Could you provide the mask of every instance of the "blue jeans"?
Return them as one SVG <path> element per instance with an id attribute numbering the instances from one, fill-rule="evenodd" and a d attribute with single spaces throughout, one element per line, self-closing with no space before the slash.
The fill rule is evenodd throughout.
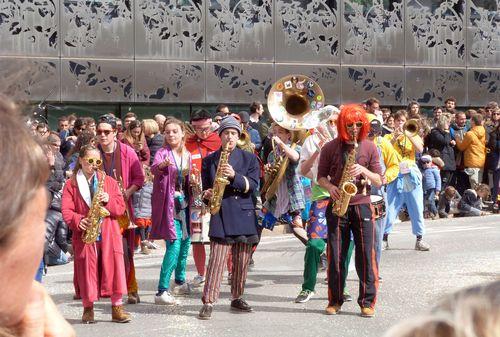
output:
<path id="1" fill-rule="evenodd" d="M 428 204 L 428 210 L 434 215 L 438 213 L 438 211 L 436 205 L 435 194 L 436 196 L 436 189 L 434 188 L 432 188 L 425 191 L 424 197 Z"/>
<path id="2" fill-rule="evenodd" d="M 68 263 L 68 259 L 65 253 L 64 253 L 61 249 L 60 254 L 58 257 L 50 256 L 49 254 L 48 260 L 48 264 L 49 266 L 56 265 L 62 265 Z"/>
<path id="3" fill-rule="evenodd" d="M 35 276 L 35 280 L 41 283 L 42 283 L 42 278 L 44 271 L 45 263 L 44 265 L 43 257 L 40 263 L 39 267 Z"/>
<path id="4" fill-rule="evenodd" d="M 397 179 L 387 185 L 387 214 L 385 230 L 385 234 L 390 234 L 394 223 L 400 210 L 404 204 L 406 204 L 412 225 L 412 231 L 415 236 L 424 235 L 425 233 L 425 229 L 423 213 L 424 209 L 423 204 L 423 192 L 421 183 L 412 191 L 399 193 L 397 187 Z"/>

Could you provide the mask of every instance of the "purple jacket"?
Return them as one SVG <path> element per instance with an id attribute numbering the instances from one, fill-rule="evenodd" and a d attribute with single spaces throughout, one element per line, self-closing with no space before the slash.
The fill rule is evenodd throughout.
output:
<path id="1" fill-rule="evenodd" d="M 151 239 L 173 240 L 177 239 L 174 224 L 174 197 L 177 169 L 174 164 L 162 169 L 158 167 L 167 157 L 173 162 L 174 158 L 171 150 L 167 147 L 161 147 L 156 153 L 151 169 L 153 176 L 154 174 L 152 199 L 151 203 L 152 207 L 152 227 L 150 235 Z M 186 186 L 189 186 L 188 181 Z"/>
<path id="2" fill-rule="evenodd" d="M 141 164 L 134 150 L 129 146 L 122 143 L 120 145 L 121 168 L 122 172 L 123 186 L 125 190 L 131 186 L 131 185 L 135 185 L 139 187 L 139 189 L 142 188 L 145 179 Z M 129 198 L 128 203 L 128 208 L 133 221 L 135 219 L 133 211 L 132 198 Z"/>

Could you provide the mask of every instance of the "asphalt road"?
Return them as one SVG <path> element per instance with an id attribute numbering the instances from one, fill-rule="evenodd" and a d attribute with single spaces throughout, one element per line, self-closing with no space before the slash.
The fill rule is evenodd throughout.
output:
<path id="1" fill-rule="evenodd" d="M 327 286 L 322 282 L 326 272 L 319 273 L 316 294 L 307 304 L 297 304 L 293 302 L 300 289 L 302 279 L 304 248 L 292 235 L 269 236 L 264 238 L 255 256 L 255 265 L 248 274 L 245 297 L 256 312 L 249 314 L 235 314 L 229 311 L 230 290 L 225 279 L 221 289 L 221 298 L 215 307 L 211 321 L 201 321 L 196 318 L 201 304 L 199 291 L 191 296 L 180 298 L 181 304 L 174 307 L 156 306 L 153 300 L 164 250 L 157 250 L 150 256 L 137 255 L 136 265 L 142 303 L 135 305 L 127 305 L 126 309 L 133 314 L 133 321 L 128 324 L 118 324 L 110 322 L 110 302 L 105 299 L 95 304 L 97 324 L 85 325 L 80 323 L 82 308 L 81 301 L 73 301 L 72 264 L 50 268 L 44 280 L 45 285 L 65 317 L 74 326 L 78 336 L 256 336 L 338 336 L 367 337 L 380 336 L 395 323 L 425 311 L 443 295 L 466 286 L 500 279 L 500 215 L 432 221 L 427 222 L 427 233 L 423 238 L 432 245 L 430 252 L 418 252 L 413 249 L 415 244 L 409 223 L 396 224 L 395 231 L 390 237 L 390 250 L 384 251 L 379 273 L 383 278 L 379 291 L 375 317 L 370 319 L 360 317 L 356 301 L 345 303 L 339 316 L 325 316 Z M 347 285 L 351 294 L 356 298 L 358 285 L 356 273 L 351 265 Z M 191 255 L 188 259 L 188 279 L 192 278 L 196 273 Z"/>

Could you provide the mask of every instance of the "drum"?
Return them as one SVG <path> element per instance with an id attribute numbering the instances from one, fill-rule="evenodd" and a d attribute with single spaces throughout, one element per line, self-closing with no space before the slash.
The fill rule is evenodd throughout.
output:
<path id="1" fill-rule="evenodd" d="M 209 237 L 210 215 L 208 211 L 202 216 L 202 209 L 197 207 L 192 207 L 190 211 L 190 224 L 191 244 L 207 244 L 210 242 Z"/>
<path id="2" fill-rule="evenodd" d="M 384 217 L 386 215 L 386 211 L 385 202 L 382 196 L 376 195 L 371 195 L 370 198 L 374 211 L 374 219 L 377 220 Z"/>

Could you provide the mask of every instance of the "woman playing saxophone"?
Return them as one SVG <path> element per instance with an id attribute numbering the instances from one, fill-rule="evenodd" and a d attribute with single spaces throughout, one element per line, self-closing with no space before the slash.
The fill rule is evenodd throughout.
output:
<path id="1" fill-rule="evenodd" d="M 75 259 L 75 277 L 76 285 L 84 307 L 82 318 L 82 323 L 94 323 L 93 303 L 101 297 L 111 297 L 113 321 L 122 323 L 130 321 L 130 315 L 123 310 L 122 295 L 127 293 L 123 255 L 123 249 L 122 238 L 116 218 L 125 211 L 125 204 L 116 181 L 107 175 L 102 181 L 103 174 L 97 170 L 102 165 L 101 152 L 90 144 L 81 148 L 73 177 L 65 184 L 62 200 L 62 212 L 64 220 L 73 231 L 72 239 Z M 101 227 L 96 229 L 92 225 L 97 219 L 88 218 L 89 210 L 92 206 L 97 207 L 102 207 L 110 214 L 105 217 L 105 212 L 89 212 L 103 218 L 102 219 Z M 95 243 L 85 243 L 82 239 L 82 234 L 86 231 L 93 231 L 97 229 Z"/>
<path id="2" fill-rule="evenodd" d="M 375 260 L 374 242 L 375 230 L 369 193 L 363 193 L 362 180 L 370 180 L 372 185 L 380 187 L 382 183 L 381 175 L 382 171 L 376 146 L 373 142 L 366 139 L 369 129 L 369 125 L 365 111 L 360 105 L 347 105 L 342 108 L 337 121 L 338 137 L 324 146 L 321 151 L 318 169 L 318 184 L 328 191 L 333 201 L 345 199 L 340 188 L 344 180 L 352 183 L 358 187 L 355 194 L 349 198 L 345 214 L 341 215 L 331 212 L 334 202 L 330 202 L 325 213 L 327 221 L 329 258 L 328 271 L 328 305 L 326 309 L 327 314 L 333 315 L 339 312 L 344 301 L 343 293 L 344 287 L 344 276 L 347 272 L 345 265 L 345 260 L 348 254 L 351 232 L 353 236 L 356 249 L 355 262 L 361 284 L 358 302 L 361 307 L 361 315 L 367 317 L 373 317 L 378 284 L 378 272 Z"/>

